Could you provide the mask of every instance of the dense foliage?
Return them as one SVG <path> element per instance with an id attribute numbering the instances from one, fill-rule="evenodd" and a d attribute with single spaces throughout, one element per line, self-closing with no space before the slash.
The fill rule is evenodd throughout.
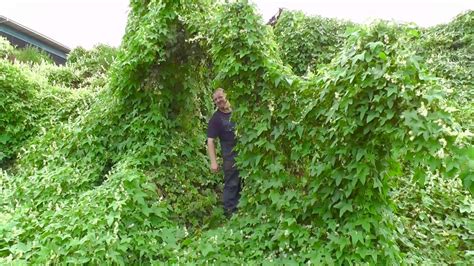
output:
<path id="1" fill-rule="evenodd" d="M 0 57 L 4 59 L 5 58 L 11 53 L 14 48 L 7 39 L 2 36 L 0 36 Z"/>
<path id="2" fill-rule="evenodd" d="M 354 23 L 319 17 L 307 17 L 301 12 L 297 12 L 283 11 L 274 27 L 275 40 L 279 44 L 282 59 L 293 68 L 294 73 L 300 75 L 315 71 L 320 66 L 329 63 L 341 48 L 345 40 L 345 31 L 352 26 L 354 26 Z"/>
<path id="3" fill-rule="evenodd" d="M 16 154 L 25 143 L 27 139 L 58 124 L 72 119 L 92 101 L 94 91 L 90 90 L 79 90 L 73 91 L 67 88 L 53 86 L 48 82 L 47 77 L 42 75 L 44 69 L 54 69 L 59 67 L 49 64 L 44 64 L 33 68 L 29 65 L 18 64 L 14 65 L 4 59 L 0 63 L 0 69 L 2 77 L 0 80 L 0 112 L 2 115 L 0 118 L 0 131 L 2 132 L 0 136 L 0 166 L 6 167 L 16 158 Z"/>
<path id="4" fill-rule="evenodd" d="M 119 51 L 100 46 L 89 52 L 79 48 L 71 53 L 68 66 L 27 65 L 1 60 L 0 108 L 0 142 L 5 162 L 0 171 L 0 263 L 58 263 L 129 264 L 167 263 L 220 264 L 341 264 L 468 263 L 473 261 L 474 206 L 473 193 L 474 152 L 472 144 L 472 105 L 466 106 L 472 93 L 471 62 L 472 32 L 465 33 L 473 21 L 472 12 L 465 13 L 450 24 L 431 29 L 381 22 L 368 25 L 358 25 L 321 18 L 309 18 L 299 13 L 284 12 L 274 29 L 264 23 L 247 1 L 217 4 L 212 1 L 152 1 L 132 1 L 126 33 Z M 204 144 L 206 123 L 213 110 L 210 94 L 218 85 L 225 88 L 234 107 L 233 118 L 237 122 L 238 164 L 245 185 L 238 214 L 228 221 L 223 218 L 219 198 L 222 188 L 222 177 L 210 173 Z M 453 39 L 463 40 L 454 55 L 442 49 Z M 454 60 L 455 67 L 442 72 L 449 60 Z M 448 40 L 436 44 L 437 36 L 447 36 Z M 467 112 L 457 112 L 452 106 L 466 108 Z"/>
<path id="5" fill-rule="evenodd" d="M 12 60 L 16 60 L 16 61 L 25 63 L 33 65 L 34 64 L 40 64 L 45 62 L 48 63 L 53 63 L 52 58 L 45 52 L 33 46 L 28 46 L 21 48 L 13 47 L 8 40 L 2 36 L 0 36 L 0 58 Z"/>
<path id="6" fill-rule="evenodd" d="M 51 57 L 45 52 L 33 46 L 27 46 L 23 48 L 14 49 L 12 52 L 11 57 L 18 61 L 31 64 L 39 64 L 45 62 L 49 63 L 53 63 L 53 61 Z"/>
<path id="7" fill-rule="evenodd" d="M 107 74 L 118 53 L 118 49 L 105 45 L 98 45 L 89 50 L 87 50 L 81 47 L 76 48 L 69 53 L 68 57 L 67 66 L 71 71 L 61 71 L 54 73 L 55 75 L 50 74 L 49 78 L 55 81 L 62 81 L 66 80 L 74 87 L 84 87 L 91 86 L 100 87 L 105 86 L 107 78 Z"/>
<path id="8" fill-rule="evenodd" d="M 426 51 L 427 63 L 432 67 L 432 71 L 439 77 L 443 79 L 442 83 L 450 92 L 448 97 L 452 99 L 453 107 L 457 109 L 455 116 L 467 127 L 472 131 L 474 130 L 474 115 L 473 111 L 474 103 L 471 99 L 474 98 L 474 18 L 474 12 L 470 11 L 456 17 L 451 23 L 444 25 L 439 25 L 426 31 L 422 45 Z"/>

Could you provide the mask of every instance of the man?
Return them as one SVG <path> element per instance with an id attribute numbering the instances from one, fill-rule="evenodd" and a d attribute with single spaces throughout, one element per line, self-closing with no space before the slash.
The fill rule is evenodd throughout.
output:
<path id="1" fill-rule="evenodd" d="M 212 172 L 216 174 L 219 170 L 219 167 L 217 163 L 215 145 L 214 140 L 218 137 L 220 141 L 221 151 L 223 158 L 224 184 L 223 199 L 224 211 L 226 216 L 230 216 L 237 211 L 237 206 L 240 198 L 241 184 L 238 170 L 235 165 L 235 158 L 236 154 L 233 150 L 236 143 L 234 130 L 235 125 L 231 120 L 231 116 L 232 110 L 230 104 L 226 98 L 226 94 L 222 88 L 218 88 L 213 95 L 213 100 L 218 109 L 213 115 L 209 122 L 207 134 L 208 139 L 207 141 L 209 157 L 210 157 L 210 167 Z"/>

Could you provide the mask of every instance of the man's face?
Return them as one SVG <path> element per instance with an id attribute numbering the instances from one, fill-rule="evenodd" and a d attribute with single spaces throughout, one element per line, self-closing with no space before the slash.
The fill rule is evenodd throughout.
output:
<path id="1" fill-rule="evenodd" d="M 223 92 L 217 91 L 213 96 L 213 100 L 216 105 L 219 109 L 224 109 L 226 107 L 227 101 Z"/>

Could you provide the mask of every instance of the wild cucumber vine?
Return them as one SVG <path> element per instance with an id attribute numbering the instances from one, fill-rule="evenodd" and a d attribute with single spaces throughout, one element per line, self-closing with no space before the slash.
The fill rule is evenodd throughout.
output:
<path id="1" fill-rule="evenodd" d="M 406 256 L 406 248 L 412 240 L 400 236 L 399 226 L 408 220 L 401 218 L 395 205 L 401 196 L 391 189 L 405 174 L 422 184 L 433 176 L 447 178 L 458 177 L 471 189 L 474 156 L 469 136 L 453 117 L 445 89 L 431 73 L 417 49 L 421 32 L 416 28 L 381 22 L 368 26 L 353 26 L 340 41 L 340 49 L 319 51 L 323 57 L 304 78 L 295 75 L 286 63 L 291 53 L 281 55 L 271 27 L 264 25 L 248 0 L 217 4 L 210 1 L 134 1 L 130 3 L 131 8 L 127 32 L 116 60 L 109 73 L 110 83 L 77 116 L 61 122 L 35 136 L 15 136 L 8 149 L 23 147 L 12 170 L 0 172 L 1 197 L 0 214 L 0 261 L 7 263 L 90 263 L 94 264 L 187 263 L 244 263 L 373 264 L 398 264 L 407 258 L 418 263 L 415 256 Z M 206 117 L 212 113 L 211 92 L 215 86 L 225 87 L 233 104 L 238 136 L 238 165 L 245 183 L 239 215 L 218 228 L 220 177 L 209 173 L 204 144 Z M 10 97 L 19 97 L 24 79 L 18 79 L 11 92 L 1 91 Z M 8 125 L 29 125 L 22 117 L 9 114 Z M 2 60 L 2 67 L 21 76 L 21 69 Z M 457 247 L 470 251 L 473 246 L 464 239 Z M 464 254 L 450 256 L 453 260 L 468 257 Z M 292 66 L 301 74 L 306 68 Z M 466 205 L 472 204 L 472 198 L 466 197 Z"/>

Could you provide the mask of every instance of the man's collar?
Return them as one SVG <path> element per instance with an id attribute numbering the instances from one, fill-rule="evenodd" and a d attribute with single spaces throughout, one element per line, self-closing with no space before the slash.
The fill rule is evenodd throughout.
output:
<path id="1" fill-rule="evenodd" d="M 220 109 L 217 110 L 220 111 L 222 113 L 227 114 L 232 112 L 232 109 L 230 108 L 226 110 L 225 111 Z"/>

